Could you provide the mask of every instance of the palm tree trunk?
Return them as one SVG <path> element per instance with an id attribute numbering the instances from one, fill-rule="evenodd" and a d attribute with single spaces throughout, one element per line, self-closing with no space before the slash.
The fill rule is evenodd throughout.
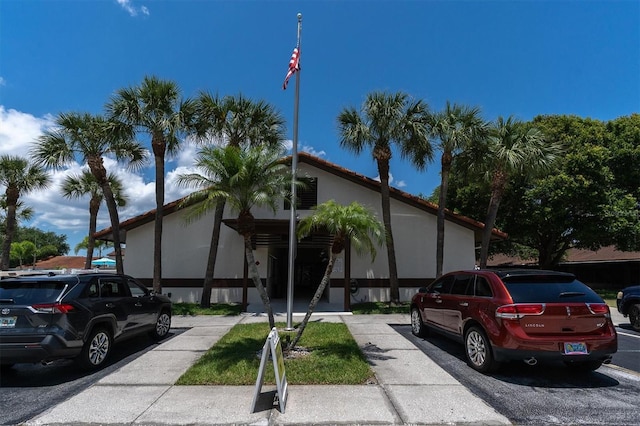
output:
<path id="1" fill-rule="evenodd" d="M 437 219 L 437 239 L 436 262 L 436 278 L 440 277 L 443 272 L 444 248 L 445 220 L 445 214 L 449 177 L 449 173 L 451 166 L 451 155 L 447 153 L 444 153 L 441 162 L 441 181 L 438 206 Z"/>
<path id="2" fill-rule="evenodd" d="M 165 147 L 164 141 L 158 141 L 159 137 L 154 135 L 152 145 L 155 162 L 156 196 L 156 210 L 154 228 L 154 244 L 153 267 L 153 288 L 156 293 L 161 293 L 162 289 L 162 244 L 163 222 L 164 190 L 165 190 L 164 179 L 164 169 Z"/>
<path id="3" fill-rule="evenodd" d="M 223 216 L 225 204 L 225 200 L 221 199 L 216 206 L 214 218 L 214 224 L 211 238 L 209 254 L 207 264 L 203 286 L 203 290 L 201 300 L 201 307 L 207 308 L 211 306 L 211 291 L 214 279 L 215 267 L 220 234 L 221 224 Z"/>
<path id="4" fill-rule="evenodd" d="M 251 236 L 245 236 L 245 253 L 249 271 L 249 275 L 253 282 L 262 300 L 264 307 L 267 312 L 269 321 L 269 328 L 272 329 L 275 325 L 274 317 L 269 297 L 261 281 L 258 270 L 256 265 L 251 242 Z"/>
<path id="5" fill-rule="evenodd" d="M 388 259 L 389 269 L 390 295 L 390 302 L 393 304 L 399 304 L 399 287 L 395 251 L 391 223 L 389 177 L 389 164 L 388 160 L 377 160 L 381 183 L 381 192 L 382 204 L 383 222 L 386 233 L 386 243 Z"/>
<path id="6" fill-rule="evenodd" d="M 95 241 L 94 234 L 96 233 L 97 225 L 97 217 L 101 200 L 99 197 L 96 201 L 92 198 L 90 201 L 90 216 L 89 233 L 87 241 L 87 252 L 85 262 L 85 269 L 91 269 L 91 264 L 93 256 L 95 245 Z"/>
<path id="7" fill-rule="evenodd" d="M 5 236 L 2 249 L 2 256 L 0 264 L 0 270 L 8 270 L 10 265 L 10 251 L 16 228 L 16 219 L 17 203 L 19 196 L 19 191 L 14 188 L 7 188 L 6 193 L 7 212 L 6 217 L 6 227 Z"/>
<path id="8" fill-rule="evenodd" d="M 309 304 L 307 312 L 303 320 L 299 326 L 297 333 L 294 339 L 290 344 L 287 349 L 291 349 L 295 347 L 300 339 L 316 306 L 323 294 L 325 289 L 329 282 L 337 254 L 332 252 L 323 277 L 314 295 Z"/>
<path id="9" fill-rule="evenodd" d="M 502 196 L 503 195 L 493 190 L 485 222 L 482 236 L 482 240 L 480 258 L 480 268 L 486 269 L 487 265 L 489 246 L 493 228 L 495 224 L 497 213 Z"/>

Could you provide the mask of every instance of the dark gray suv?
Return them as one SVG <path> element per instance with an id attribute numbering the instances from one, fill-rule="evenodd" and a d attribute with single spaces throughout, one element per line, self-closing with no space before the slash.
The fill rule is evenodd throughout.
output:
<path id="1" fill-rule="evenodd" d="M 74 358 L 83 369 L 96 369 L 103 366 L 114 343 L 146 332 L 158 340 L 167 336 L 170 330 L 172 305 L 169 298 L 152 292 L 132 277 L 108 273 L 89 273 L 69 275 L 38 275 L 7 278 L 0 281 L 0 364 L 5 367 L 18 363 L 46 362 L 57 359 Z"/>

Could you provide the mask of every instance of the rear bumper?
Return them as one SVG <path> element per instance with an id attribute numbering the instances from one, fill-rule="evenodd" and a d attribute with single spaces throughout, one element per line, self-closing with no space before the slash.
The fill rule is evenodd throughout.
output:
<path id="1" fill-rule="evenodd" d="M 591 361 L 608 361 L 617 350 L 617 347 L 603 349 L 591 350 L 588 354 L 572 355 L 563 354 L 560 350 L 555 351 L 537 350 L 506 349 L 504 348 L 494 347 L 493 351 L 495 359 L 500 362 L 518 360 L 525 360 L 533 358 L 539 361 L 566 361 L 570 362 Z"/>
<path id="2" fill-rule="evenodd" d="M 0 336 L 0 364 L 32 363 L 57 359 L 72 358 L 78 355 L 82 349 L 82 341 L 72 345 L 68 342 L 64 341 L 55 335 L 30 335 L 25 336 Z"/>

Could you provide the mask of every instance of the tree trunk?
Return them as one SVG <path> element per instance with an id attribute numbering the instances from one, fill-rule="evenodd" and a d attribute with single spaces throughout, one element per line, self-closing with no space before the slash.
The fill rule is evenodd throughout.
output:
<path id="1" fill-rule="evenodd" d="M 502 170 L 498 169 L 493 173 L 491 185 L 491 196 L 483 231 L 480 258 L 480 268 L 486 268 L 487 264 L 489 247 L 493 229 L 495 225 L 498 210 L 506 185 L 508 178 L 508 174 Z"/>
<path id="2" fill-rule="evenodd" d="M 275 326 L 275 322 L 273 313 L 268 294 L 267 294 L 266 290 L 262 284 L 255 261 L 250 236 L 244 236 L 245 244 L 245 253 L 249 270 L 249 274 L 262 300 L 264 307 L 267 312 L 269 321 L 269 328 L 271 329 Z"/>
<path id="3" fill-rule="evenodd" d="M 10 254 L 11 244 L 15 235 L 16 225 L 16 219 L 17 203 L 19 196 L 19 192 L 17 188 L 13 187 L 8 187 L 6 190 L 6 201 L 7 205 L 6 224 L 5 238 L 4 238 L 2 250 L 2 256 L 0 264 L 0 270 L 8 270 L 10 265 Z"/>
<path id="4" fill-rule="evenodd" d="M 108 180 L 106 170 L 103 165 L 102 158 L 100 157 L 94 157 L 87 160 L 90 169 L 96 180 L 101 186 L 109 214 L 111 223 L 112 235 L 116 259 L 116 272 L 119 274 L 124 274 L 122 254 L 120 239 L 119 218 L 116 201 Z"/>
<path id="5" fill-rule="evenodd" d="M 381 189 L 382 207 L 383 219 L 386 235 L 386 243 L 388 259 L 389 269 L 390 295 L 390 300 L 391 304 L 399 304 L 399 287 L 395 254 L 395 248 L 393 238 L 391 223 L 389 177 L 389 160 L 377 160 L 381 183 Z"/>
<path id="6" fill-rule="evenodd" d="M 452 157 L 450 153 L 445 152 L 442 156 L 441 163 L 441 182 L 438 205 L 437 220 L 437 239 L 436 262 L 436 278 L 440 277 L 443 273 L 444 247 L 445 223 L 445 213 L 448 187 L 449 175 L 451 165 Z"/>
<path id="7" fill-rule="evenodd" d="M 165 188 L 164 179 L 164 164 L 166 147 L 163 136 L 154 134 L 152 138 L 152 146 L 154 154 L 155 166 L 156 192 L 156 210 L 154 228 L 153 277 L 153 288 L 156 293 L 161 293 L 162 289 L 162 244 L 163 222 L 164 192 Z"/>
<path id="8" fill-rule="evenodd" d="M 90 201 L 90 207 L 89 205 L 90 215 L 89 232 L 87 244 L 87 252 L 85 262 L 85 269 L 91 269 L 91 264 L 93 256 L 95 245 L 95 241 L 94 234 L 96 233 L 97 225 L 97 217 L 101 200 L 100 198 L 94 199 L 93 197 Z"/>
<path id="9" fill-rule="evenodd" d="M 201 307 L 206 308 L 211 307 L 211 291 L 214 279 L 215 267 L 220 234 L 221 224 L 223 216 L 225 204 L 225 200 L 221 199 L 216 206 L 214 218 L 214 224 L 211 238 L 209 254 L 207 264 L 203 286 L 203 290 L 201 300 Z"/>
<path id="10" fill-rule="evenodd" d="M 325 290 L 329 282 L 337 254 L 332 252 L 323 277 L 314 295 L 309 304 L 307 312 L 302 322 L 298 327 L 298 330 L 294 339 L 290 344 L 287 349 L 291 349 L 295 347 L 300 339 L 316 306 Z"/>

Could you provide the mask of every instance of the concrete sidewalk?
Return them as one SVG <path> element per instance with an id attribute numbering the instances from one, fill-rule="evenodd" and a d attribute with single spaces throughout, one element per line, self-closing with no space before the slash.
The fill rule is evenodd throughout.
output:
<path id="1" fill-rule="evenodd" d="M 175 381 L 223 335 L 236 324 L 268 320 L 265 315 L 251 314 L 229 317 L 213 316 L 173 317 L 173 327 L 189 329 L 156 347 L 82 392 L 26 423 L 30 425 L 108 424 L 145 425 L 227 425 L 235 424 L 270 425 L 361 424 L 510 424 L 509 420 L 474 395 L 412 344 L 396 333 L 389 324 L 410 324 L 409 315 L 353 315 L 341 313 L 313 315 L 312 321 L 344 322 L 366 355 L 378 380 L 377 384 L 354 386 L 310 386 L 290 385 L 285 411 L 281 413 L 274 404 L 275 386 L 263 385 L 255 412 L 250 412 L 256 386 L 174 386 Z M 614 322 L 618 324 L 625 319 L 613 312 Z M 286 318 L 279 314 L 275 321 L 286 322 Z M 294 315 L 294 322 L 300 321 L 303 316 Z"/>

